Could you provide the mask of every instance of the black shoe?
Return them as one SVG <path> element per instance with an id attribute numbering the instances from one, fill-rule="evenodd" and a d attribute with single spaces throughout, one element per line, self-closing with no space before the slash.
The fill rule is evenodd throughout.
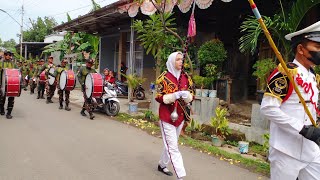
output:
<path id="1" fill-rule="evenodd" d="M 27 91 L 26 87 L 25 89 L 24 87 L 24 91 Z"/>
<path id="2" fill-rule="evenodd" d="M 41 99 L 45 99 L 42 95 L 40 98 Z"/>
<path id="3" fill-rule="evenodd" d="M 164 172 L 166 171 L 163 170 L 167 168 L 166 167 L 162 168 L 160 167 L 162 166 L 158 165 L 158 171 L 159 171 L 169 176 L 173 176 L 173 173 L 169 171 Z"/>
<path id="4" fill-rule="evenodd" d="M 6 117 L 8 119 L 12 119 L 12 115 L 11 114 L 7 114 Z"/>
<path id="5" fill-rule="evenodd" d="M 6 112 L 2 111 L 1 110 L 0 115 L 4 116 L 2 115 L 5 115 L 5 113 Z"/>
<path id="6" fill-rule="evenodd" d="M 67 106 L 65 106 L 65 110 L 68 111 L 69 111 L 71 110 L 72 109 Z"/>
<path id="7" fill-rule="evenodd" d="M 85 112 L 84 111 L 83 109 L 80 113 L 82 116 L 87 116 Z"/>
<path id="8" fill-rule="evenodd" d="M 63 106 L 59 106 L 60 111 L 62 108 L 63 110 Z"/>
<path id="9" fill-rule="evenodd" d="M 47 101 L 50 103 L 55 103 L 50 99 Z"/>
<path id="10" fill-rule="evenodd" d="M 40 96 L 37 96 L 37 99 L 40 99 Z"/>
<path id="11" fill-rule="evenodd" d="M 92 121 L 95 117 L 93 114 L 90 114 L 90 118 Z"/>

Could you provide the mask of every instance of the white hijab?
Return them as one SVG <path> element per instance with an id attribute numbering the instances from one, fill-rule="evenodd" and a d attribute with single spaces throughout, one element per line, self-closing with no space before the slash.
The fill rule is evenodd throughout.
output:
<path id="1" fill-rule="evenodd" d="M 177 78 L 177 80 L 179 79 L 181 72 L 181 70 L 177 70 L 175 67 L 176 56 L 179 54 L 184 55 L 180 52 L 175 52 L 171 54 L 170 54 L 166 63 L 167 68 L 170 73 Z"/>

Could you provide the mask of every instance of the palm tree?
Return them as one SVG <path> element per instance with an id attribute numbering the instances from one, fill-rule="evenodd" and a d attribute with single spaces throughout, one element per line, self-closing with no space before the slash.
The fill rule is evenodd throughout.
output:
<path id="1" fill-rule="evenodd" d="M 320 3 L 320 0 L 296 0 L 292 5 L 290 9 L 286 12 L 282 5 L 282 0 L 278 0 L 281 6 L 281 13 L 276 14 L 272 17 L 263 16 L 266 25 L 270 32 L 274 37 L 277 41 L 276 44 L 278 45 L 279 49 L 282 53 L 285 60 L 288 60 L 291 52 L 290 42 L 285 39 L 284 36 L 289 33 L 297 31 L 299 26 L 303 19 L 310 9 Z M 240 29 L 243 34 L 239 40 L 239 50 L 244 53 L 245 52 L 250 52 L 253 54 L 256 50 L 259 41 L 261 40 L 263 32 L 258 22 L 255 17 L 249 15 L 245 20 L 240 27 Z"/>

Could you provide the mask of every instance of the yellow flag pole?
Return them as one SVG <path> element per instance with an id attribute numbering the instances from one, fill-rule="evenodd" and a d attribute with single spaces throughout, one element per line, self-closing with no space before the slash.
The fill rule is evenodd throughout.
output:
<path id="1" fill-rule="evenodd" d="M 274 52 L 276 56 L 280 62 L 290 81 L 293 85 L 294 89 L 298 96 L 304 108 L 304 109 L 310 120 L 313 125 L 313 126 L 317 127 L 317 126 L 301 94 L 295 82 L 294 81 L 293 77 L 289 71 L 283 58 L 281 54 L 275 44 L 261 16 L 258 9 L 253 0 L 248 0 L 251 6 L 253 12 L 258 20 L 259 23 L 264 33 L 268 40 L 270 45 Z"/>

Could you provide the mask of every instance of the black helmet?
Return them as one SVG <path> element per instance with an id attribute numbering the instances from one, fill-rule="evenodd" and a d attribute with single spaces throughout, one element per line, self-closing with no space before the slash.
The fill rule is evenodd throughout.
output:
<path id="1" fill-rule="evenodd" d="M 5 50 L 4 53 L 4 55 L 12 55 L 12 52 L 8 50 Z"/>

